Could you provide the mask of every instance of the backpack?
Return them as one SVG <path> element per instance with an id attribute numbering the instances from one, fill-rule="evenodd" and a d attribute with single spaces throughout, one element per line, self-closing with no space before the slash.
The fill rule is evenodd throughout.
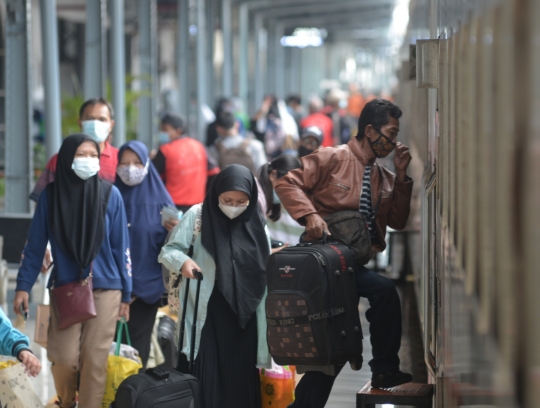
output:
<path id="1" fill-rule="evenodd" d="M 251 139 L 247 137 L 242 143 L 242 144 L 235 148 L 228 149 L 223 146 L 222 140 L 218 140 L 215 144 L 218 150 L 219 154 L 219 165 L 221 169 L 222 169 L 229 165 L 233 164 L 237 164 L 242 165 L 246 167 L 255 175 L 255 168 L 252 156 L 248 151 L 249 143 L 250 145 Z"/>

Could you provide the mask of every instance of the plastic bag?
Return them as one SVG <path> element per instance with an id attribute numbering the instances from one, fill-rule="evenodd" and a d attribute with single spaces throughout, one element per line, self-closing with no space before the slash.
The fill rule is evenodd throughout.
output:
<path id="1" fill-rule="evenodd" d="M 294 368 L 287 366 L 279 366 L 272 361 L 272 369 L 260 369 L 261 397 L 262 407 L 266 408 L 270 407 L 275 408 L 287 408 L 294 400 L 294 391 L 295 387 Z"/>
<path id="2" fill-rule="evenodd" d="M 11 360 L 0 362 L 0 406 L 14 408 L 42 408 L 43 405 L 39 397 L 36 393 L 29 378 L 24 372 L 24 367 L 19 363 Z"/>
<path id="3" fill-rule="evenodd" d="M 114 353 L 108 356 L 107 369 L 107 377 L 104 397 L 102 403 L 102 408 L 109 408 L 114 401 L 119 385 L 128 377 L 137 374 L 142 365 L 140 358 L 137 355 L 138 362 L 131 359 L 120 356 L 122 335 L 122 331 L 125 330 L 128 345 L 131 346 L 131 341 L 129 335 L 126 321 L 122 318 L 118 323 L 116 346 Z"/>

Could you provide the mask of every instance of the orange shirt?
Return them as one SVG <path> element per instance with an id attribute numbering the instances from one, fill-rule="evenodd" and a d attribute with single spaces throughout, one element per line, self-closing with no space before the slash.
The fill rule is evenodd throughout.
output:
<path id="1" fill-rule="evenodd" d="M 173 200 L 175 205 L 188 206 L 194 205 L 200 203 L 204 200 L 206 190 L 207 178 L 211 176 L 215 175 L 219 172 L 219 168 L 209 166 L 208 156 L 204 145 L 196 140 L 189 137 L 184 137 L 172 141 L 161 146 L 160 150 L 165 159 L 164 170 L 162 174 L 166 187 Z"/>
<path id="2" fill-rule="evenodd" d="M 362 111 L 366 103 L 365 99 L 362 95 L 357 93 L 350 96 L 348 100 L 348 105 L 347 110 L 350 115 L 354 118 L 359 118 Z"/>

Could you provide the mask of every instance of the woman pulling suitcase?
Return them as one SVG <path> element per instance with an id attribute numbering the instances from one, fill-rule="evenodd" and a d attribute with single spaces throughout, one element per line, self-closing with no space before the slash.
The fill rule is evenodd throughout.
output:
<path id="1" fill-rule="evenodd" d="M 265 265 L 271 250 L 263 217 L 257 207 L 257 187 L 254 177 L 248 169 L 239 165 L 232 165 L 225 168 L 216 178 L 211 186 L 203 204 L 194 206 L 185 214 L 181 224 L 174 232 L 168 244 L 163 247 L 159 260 L 170 270 L 180 271 L 185 278 L 194 278 L 193 270 L 201 270 L 204 276 L 201 286 L 197 327 L 193 375 L 200 381 L 204 408 L 260 407 L 261 403 L 259 376 L 257 367 L 270 367 L 270 359 L 266 338 L 266 322 L 264 304 L 266 293 Z M 196 285 L 191 285 L 188 301 L 185 337 L 190 339 Z M 193 244 L 193 255 L 190 259 L 186 254 L 192 244 L 193 234 L 200 221 L 200 233 Z M 183 353 L 190 356 L 189 342 L 184 342 Z M 180 292 L 183 297 L 185 285 L 184 279 Z"/>

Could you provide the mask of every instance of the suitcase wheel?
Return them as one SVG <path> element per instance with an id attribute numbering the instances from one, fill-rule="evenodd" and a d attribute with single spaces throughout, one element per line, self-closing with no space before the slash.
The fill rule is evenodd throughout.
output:
<path id="1" fill-rule="evenodd" d="M 348 363 L 350 363 L 351 369 L 355 371 L 359 371 L 361 369 L 362 365 L 362 360 L 352 360 Z"/>

